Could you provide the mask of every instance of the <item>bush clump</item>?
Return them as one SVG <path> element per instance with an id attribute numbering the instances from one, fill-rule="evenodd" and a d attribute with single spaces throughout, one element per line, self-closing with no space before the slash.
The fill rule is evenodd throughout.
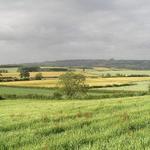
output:
<path id="1" fill-rule="evenodd" d="M 4 97 L 0 96 L 0 100 L 4 100 Z"/>
<path id="2" fill-rule="evenodd" d="M 56 91 L 55 93 L 54 91 L 52 98 L 55 99 L 62 99 L 63 95 L 61 92 Z"/>
<path id="3" fill-rule="evenodd" d="M 42 77 L 42 73 L 37 73 L 35 76 L 35 80 L 42 80 L 43 76 Z"/>

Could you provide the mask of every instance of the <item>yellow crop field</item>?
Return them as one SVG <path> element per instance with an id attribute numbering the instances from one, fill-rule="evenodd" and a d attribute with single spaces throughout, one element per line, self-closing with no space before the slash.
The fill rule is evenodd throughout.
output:
<path id="1" fill-rule="evenodd" d="M 45 78 L 52 77 L 57 77 L 63 74 L 65 72 L 41 72 L 44 78 L 45 76 Z M 2 73 L 2 76 L 5 77 L 14 77 L 19 78 L 19 74 L 21 73 L 13 72 L 11 73 Z M 35 77 L 36 74 L 40 72 L 30 72 L 30 76 L 33 77 Z"/>
<path id="2" fill-rule="evenodd" d="M 19 77 L 19 73 L 15 72 L 10 72 L 12 73 L 2 73 L 2 76 L 5 77 Z"/>
<path id="3" fill-rule="evenodd" d="M 97 71 L 108 71 L 113 70 L 111 68 L 101 67 L 94 67 L 93 69 Z"/>
<path id="4" fill-rule="evenodd" d="M 65 73 L 66 72 L 41 72 L 44 78 L 53 77 L 59 77 L 61 75 Z M 5 77 L 14 77 L 19 78 L 19 74 L 21 73 L 13 72 L 11 73 L 2 73 L 2 76 Z M 95 77 L 93 76 L 97 77 L 98 76 L 89 72 L 77 71 L 77 73 L 81 73 L 87 77 Z M 40 72 L 30 72 L 30 77 L 33 77 L 31 78 L 35 77 L 36 74 Z"/>
<path id="5" fill-rule="evenodd" d="M 54 79 L 46 80 L 38 80 L 26 81 L 22 81 L 8 82 L 1 82 L 0 85 L 7 86 L 22 87 L 55 87 L 57 84 L 57 79 L 53 78 Z"/>
<path id="6" fill-rule="evenodd" d="M 119 77 L 117 78 L 89 78 L 87 79 L 87 83 L 91 86 L 103 86 L 116 84 L 117 85 L 129 83 L 140 81 L 150 81 L 150 77 L 142 77 L 144 78 L 136 77 Z"/>
<path id="7" fill-rule="evenodd" d="M 150 77 L 142 77 L 144 78 L 138 77 L 123 77 L 119 78 L 87 78 L 87 84 L 89 84 L 91 86 L 103 86 L 117 84 L 117 85 L 129 83 L 133 82 L 142 81 L 150 81 Z M 45 80 L 40 80 L 24 81 L 7 82 L 0 82 L 0 85 L 4 86 L 8 86 L 25 87 L 56 87 L 58 82 L 58 79 L 56 78 L 51 78 L 53 79 Z"/>
<path id="8" fill-rule="evenodd" d="M 45 78 L 48 77 L 57 77 L 65 73 L 63 72 L 41 72 L 44 78 L 45 76 Z M 35 77 L 35 75 L 39 72 L 33 72 L 29 74 L 32 76 L 30 77 Z"/>

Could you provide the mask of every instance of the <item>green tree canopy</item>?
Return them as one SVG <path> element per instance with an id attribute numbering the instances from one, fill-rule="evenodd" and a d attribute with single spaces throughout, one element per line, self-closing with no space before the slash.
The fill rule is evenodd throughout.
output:
<path id="1" fill-rule="evenodd" d="M 29 71 L 25 70 L 21 70 L 20 73 L 20 78 L 23 79 L 28 80 L 30 78 L 30 74 Z"/>
<path id="2" fill-rule="evenodd" d="M 86 81 L 86 77 L 85 76 L 81 74 L 77 74 L 72 72 L 68 72 L 64 74 L 59 77 L 59 84 L 62 88 L 65 94 L 69 97 L 75 97 L 81 94 L 86 94 L 88 88 L 88 84 L 87 86 L 85 82 Z"/>
<path id="3" fill-rule="evenodd" d="M 27 72 L 39 72 L 41 70 L 39 66 L 22 66 L 18 68 L 18 72 L 22 72 L 20 71 L 24 72 L 22 71 Z"/>

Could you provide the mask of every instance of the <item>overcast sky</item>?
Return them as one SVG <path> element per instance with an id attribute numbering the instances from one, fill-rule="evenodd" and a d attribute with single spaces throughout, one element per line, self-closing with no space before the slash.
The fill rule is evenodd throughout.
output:
<path id="1" fill-rule="evenodd" d="M 0 63 L 36 62 L 40 61 L 66 59 L 99 59 L 103 58 L 130 59 L 150 59 L 150 0 L 0 0 Z"/>

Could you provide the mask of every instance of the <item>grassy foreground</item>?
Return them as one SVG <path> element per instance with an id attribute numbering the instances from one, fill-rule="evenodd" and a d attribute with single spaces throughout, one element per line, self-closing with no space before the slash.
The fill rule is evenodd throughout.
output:
<path id="1" fill-rule="evenodd" d="M 117 149 L 126 150 L 132 149 L 135 150 L 148 150 L 150 146 L 150 96 L 146 96 L 142 97 L 126 98 L 106 100 L 95 100 L 87 101 L 89 100 L 66 101 L 22 100 L 8 100 L 0 101 L 0 150 L 14 149 L 27 150 L 41 149 L 60 150 L 76 150 L 80 149 L 85 150 L 119 150 Z"/>

